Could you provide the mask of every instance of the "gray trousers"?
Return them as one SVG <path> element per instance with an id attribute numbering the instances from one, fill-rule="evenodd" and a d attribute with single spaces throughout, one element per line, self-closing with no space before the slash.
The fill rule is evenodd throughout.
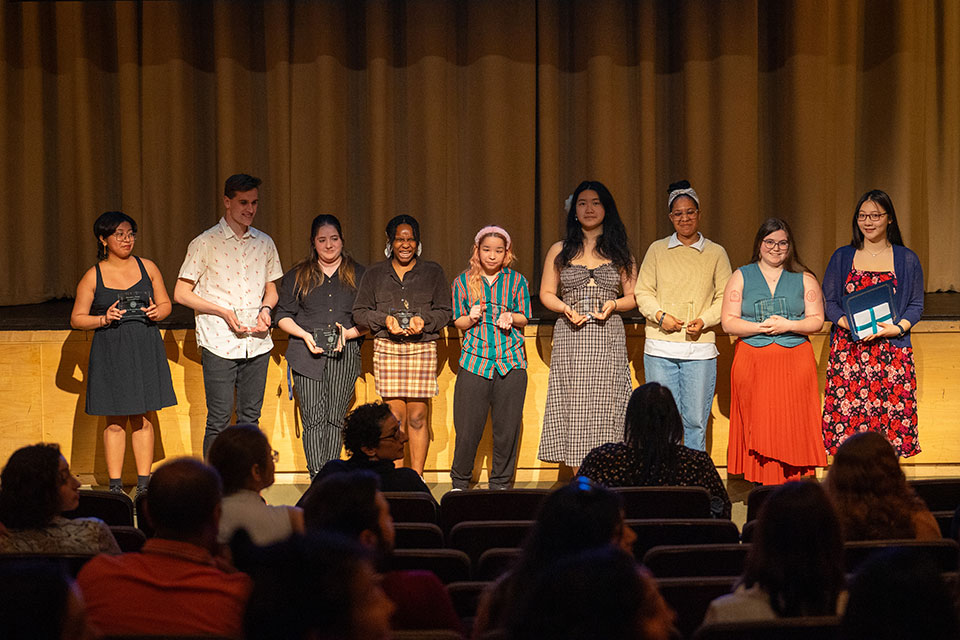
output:
<path id="1" fill-rule="evenodd" d="M 456 438 L 451 474 L 452 483 L 455 488 L 467 488 L 471 479 L 477 450 L 487 418 L 488 412 L 492 412 L 492 425 L 493 447 L 490 487 L 506 487 L 510 485 L 516 467 L 527 378 L 526 369 L 512 369 L 504 377 L 496 372 L 490 380 L 462 369 L 457 374 L 454 397 L 454 423 Z"/>
<path id="2" fill-rule="evenodd" d="M 203 455 L 205 460 L 213 442 L 222 430 L 229 426 L 236 405 L 237 423 L 258 425 L 262 406 L 270 354 L 266 353 L 252 358 L 234 359 L 222 358 L 201 347 L 201 357 L 207 412 L 206 427 L 203 440 Z"/>

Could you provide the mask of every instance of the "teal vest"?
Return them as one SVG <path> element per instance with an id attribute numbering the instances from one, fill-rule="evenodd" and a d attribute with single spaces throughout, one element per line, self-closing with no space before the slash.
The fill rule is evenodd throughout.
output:
<path id="1" fill-rule="evenodd" d="M 784 270 L 771 297 L 769 288 L 757 263 L 752 263 L 739 268 L 744 280 L 741 311 L 741 318 L 753 322 L 760 322 L 762 311 L 769 311 L 763 317 L 770 315 L 769 310 L 775 310 L 789 320 L 799 320 L 805 317 L 803 274 Z M 753 347 L 762 347 L 774 343 L 790 348 L 797 346 L 808 340 L 805 336 L 791 332 L 775 336 L 759 334 L 741 339 Z"/>

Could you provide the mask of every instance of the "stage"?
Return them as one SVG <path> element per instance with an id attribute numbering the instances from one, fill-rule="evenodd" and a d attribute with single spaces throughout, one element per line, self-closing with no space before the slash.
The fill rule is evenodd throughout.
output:
<path id="1" fill-rule="evenodd" d="M 74 472 L 88 485 L 107 484 L 101 437 L 104 420 L 84 413 L 85 381 L 91 333 L 68 328 L 72 301 L 60 300 L 34 305 L 0 307 L 0 387 L 4 400 L 0 413 L 0 459 L 5 460 L 15 448 L 40 441 L 59 443 Z M 908 477 L 960 475 L 960 309 L 960 293 L 927 293 L 923 320 L 912 332 L 918 379 L 919 433 L 923 453 L 902 462 Z M 200 455 L 205 416 L 202 374 L 191 310 L 175 305 L 172 315 L 160 325 L 179 404 L 159 412 L 155 454 L 156 462 L 180 455 Z M 529 366 L 523 431 L 517 476 L 518 482 L 548 482 L 558 479 L 559 467 L 536 460 L 546 394 L 554 316 L 535 305 L 533 321 L 524 329 Z M 286 364 L 282 356 L 287 346 L 286 333 L 276 330 L 260 424 L 281 456 L 277 466 L 278 483 L 307 483 L 297 412 L 288 394 Z M 448 326 L 438 343 L 440 395 L 430 405 L 431 442 L 425 477 L 431 483 L 446 482 L 453 451 L 452 400 L 460 348 L 458 331 Z M 719 350 L 717 387 L 707 441 L 710 453 L 723 474 L 725 470 L 730 395 L 729 370 L 733 355 L 733 339 L 722 334 L 718 339 Z M 638 317 L 627 313 L 625 320 L 629 361 L 635 385 L 643 382 L 643 323 Z M 368 339 L 363 346 L 363 373 L 356 386 L 356 403 L 377 400 L 372 373 L 372 344 Z M 819 364 L 821 390 L 828 347 L 828 327 L 810 338 Z M 490 463 L 490 434 L 488 429 L 477 457 L 483 481 Z M 129 448 L 123 474 L 128 482 L 136 477 Z"/>

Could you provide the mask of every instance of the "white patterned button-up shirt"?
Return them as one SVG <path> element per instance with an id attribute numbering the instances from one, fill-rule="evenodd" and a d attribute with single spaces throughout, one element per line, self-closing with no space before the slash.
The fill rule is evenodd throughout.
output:
<path id="1" fill-rule="evenodd" d="M 204 299 L 224 307 L 239 311 L 238 316 L 253 312 L 261 307 L 266 284 L 282 277 L 283 273 L 278 253 L 273 240 L 266 234 L 250 226 L 243 237 L 238 237 L 222 217 L 219 223 L 193 239 L 189 245 L 178 277 L 195 283 L 194 293 Z M 231 330 L 226 321 L 216 315 L 195 313 L 197 343 L 217 356 L 229 359 L 250 358 L 270 351 L 273 345 L 269 330 L 265 336 L 238 335 Z"/>

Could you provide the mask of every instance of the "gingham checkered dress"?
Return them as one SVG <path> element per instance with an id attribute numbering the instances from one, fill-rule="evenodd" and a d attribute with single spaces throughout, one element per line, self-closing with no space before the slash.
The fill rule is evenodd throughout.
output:
<path id="1" fill-rule="evenodd" d="M 609 442 L 622 442 L 625 413 L 631 390 L 624 329 L 621 317 L 614 312 L 605 322 L 591 320 L 580 327 L 574 327 L 564 315 L 558 319 L 554 330 L 546 405 L 538 458 L 546 462 L 564 462 L 570 466 L 578 466 L 587 453 L 597 446 Z M 594 286 L 590 284 L 590 270 L 580 265 L 569 265 L 560 271 L 560 280 L 563 301 L 583 314 L 595 304 L 617 298 L 620 279 L 617 269 L 608 263 L 593 270 Z"/>

